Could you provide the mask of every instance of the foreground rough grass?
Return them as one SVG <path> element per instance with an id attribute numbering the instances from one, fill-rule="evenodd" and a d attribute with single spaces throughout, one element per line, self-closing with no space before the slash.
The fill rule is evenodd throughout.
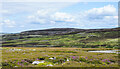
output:
<path id="1" fill-rule="evenodd" d="M 63 67 L 61 66 L 66 67 L 118 67 L 118 61 L 117 63 L 118 58 L 118 54 L 112 53 L 96 53 L 88 52 L 86 51 L 93 50 L 113 50 L 110 48 L 47 48 L 49 47 L 45 48 L 29 47 L 3 47 L 2 50 L 2 66 L 6 66 L 8 67 L 12 66 L 13 67 L 42 67 L 50 66 L 55 67 Z M 45 61 L 44 63 L 34 64 L 36 65 L 32 64 L 35 61 Z M 49 59 L 52 58 L 54 59 Z"/>

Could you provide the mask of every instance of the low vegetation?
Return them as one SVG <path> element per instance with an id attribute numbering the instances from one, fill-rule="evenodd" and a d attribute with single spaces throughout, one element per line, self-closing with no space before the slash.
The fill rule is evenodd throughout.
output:
<path id="1" fill-rule="evenodd" d="M 70 47 L 85 48 L 102 48 L 100 47 L 105 48 L 112 48 L 117 49 L 118 47 L 118 39 L 120 39 L 118 35 L 118 31 L 115 31 L 111 32 L 102 32 L 86 33 L 71 34 L 67 35 L 47 35 L 49 36 L 45 35 L 38 36 L 34 35 L 30 35 L 18 36 L 19 35 L 8 37 L 10 36 L 4 37 L 3 38 L 2 46 L 5 47 Z"/>
<path id="2" fill-rule="evenodd" d="M 49 31 L 49 32 L 45 32 L 44 30 L 41 31 L 45 34 L 51 34 L 49 35 L 39 35 L 43 33 L 39 33 L 39 32 L 31 34 L 33 31 L 31 33 L 27 32 L 26 31 L 27 35 L 23 33 L 24 34 L 8 34 L 2 35 L 2 41 L 1 39 L 2 45 L 2 49 L 0 49 L 1 52 L 2 50 L 2 66 L 5 67 L 46 67 L 50 66 L 55 67 L 118 67 L 118 54 L 120 53 L 100 53 L 90 52 L 88 51 L 103 50 L 115 50 L 119 49 L 119 46 L 118 41 L 120 38 L 120 37 L 118 34 L 120 31 L 109 30 L 105 31 L 101 29 L 97 31 L 95 29 L 90 31 L 91 30 L 87 30 L 87 32 L 84 32 L 84 30 L 80 30 L 81 31 L 80 33 L 78 28 L 76 33 L 75 30 L 73 31 L 70 30 L 70 34 L 69 31 L 65 31 L 66 34 L 64 34 L 64 28 L 62 31 L 63 33 L 58 35 L 54 30 L 55 35 L 50 35 L 54 33 L 50 32 L 53 29 L 49 30 L 46 30 Z M 57 32 L 59 32 L 59 29 L 57 29 Z M 40 34 L 37 34 L 38 33 Z"/>
<path id="3" fill-rule="evenodd" d="M 2 66 L 7 67 L 46 67 L 50 66 L 55 67 L 62 67 L 60 66 L 67 67 L 118 67 L 118 61 L 117 63 L 118 55 L 119 54 L 111 53 L 98 53 L 86 52 L 89 50 L 111 50 L 110 48 L 106 48 L 102 49 L 98 48 L 90 49 L 92 48 L 36 48 L 26 47 L 28 48 L 24 47 L 3 47 L 2 54 L 3 54 L 2 57 L 3 61 L 2 62 Z M 35 62 L 39 62 L 40 63 L 35 63 Z"/>

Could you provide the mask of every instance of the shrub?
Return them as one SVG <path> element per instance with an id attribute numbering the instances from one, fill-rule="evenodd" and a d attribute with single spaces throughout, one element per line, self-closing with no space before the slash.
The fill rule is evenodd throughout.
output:
<path id="1" fill-rule="evenodd" d="M 2 66 L 8 66 L 10 65 L 6 62 L 2 62 Z"/>
<path id="2" fill-rule="evenodd" d="M 85 62 L 87 60 L 85 58 L 81 58 L 78 60 Z"/>

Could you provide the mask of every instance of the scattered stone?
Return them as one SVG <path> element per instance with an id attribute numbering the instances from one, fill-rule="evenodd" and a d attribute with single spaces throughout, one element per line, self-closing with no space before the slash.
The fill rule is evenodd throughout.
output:
<path id="1" fill-rule="evenodd" d="M 17 66 L 16 66 L 14 67 L 19 67 Z"/>
<path id="2" fill-rule="evenodd" d="M 36 51 L 36 49 L 33 49 L 33 51 Z"/>
<path id="3" fill-rule="evenodd" d="M 36 65 L 40 63 L 44 63 L 46 61 L 34 61 L 32 64 Z"/>
<path id="4" fill-rule="evenodd" d="M 48 64 L 47 66 L 54 66 L 52 64 Z"/>
<path id="5" fill-rule="evenodd" d="M 48 58 L 52 60 L 55 58 Z"/>
<path id="6" fill-rule="evenodd" d="M 69 61 L 68 57 L 67 60 L 68 61 Z"/>

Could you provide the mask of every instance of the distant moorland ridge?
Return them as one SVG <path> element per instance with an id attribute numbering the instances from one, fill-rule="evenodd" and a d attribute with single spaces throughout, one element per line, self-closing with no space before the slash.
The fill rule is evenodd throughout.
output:
<path id="1" fill-rule="evenodd" d="M 87 33 L 91 33 L 94 32 L 92 33 L 97 32 L 105 32 L 116 31 L 120 31 L 120 28 L 116 28 L 106 29 L 83 29 L 69 28 L 52 28 L 52 29 L 38 30 L 34 30 L 26 31 L 19 33 L 22 35 L 58 35 L 71 34 L 75 34 L 83 32 Z"/>
<path id="2" fill-rule="evenodd" d="M 120 28 L 103 29 L 83 29 L 67 28 L 53 28 L 53 29 L 37 30 L 25 31 L 20 33 L 6 34 L 2 35 L 2 40 L 1 38 L 2 43 L 1 41 L 3 47 L 71 47 L 88 48 L 98 48 L 102 47 L 107 48 L 116 48 L 116 50 L 119 46 L 118 45 L 118 39 L 120 39 L 120 34 L 119 36 L 120 30 Z"/>

